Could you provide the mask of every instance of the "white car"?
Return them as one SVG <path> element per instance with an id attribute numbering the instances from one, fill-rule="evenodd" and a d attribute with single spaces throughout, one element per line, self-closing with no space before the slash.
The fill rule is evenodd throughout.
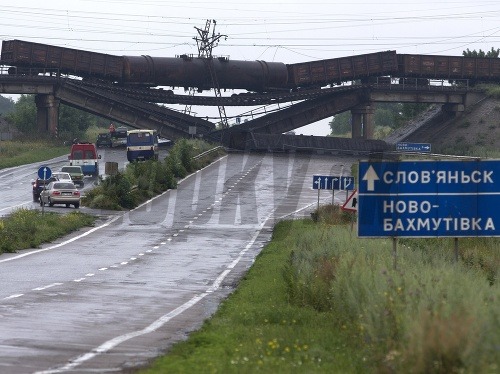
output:
<path id="1" fill-rule="evenodd" d="M 55 204 L 63 204 L 67 207 L 73 204 L 76 209 L 79 209 L 81 196 L 80 192 L 72 182 L 53 181 L 48 184 L 40 194 L 40 206 L 47 204 L 51 207 Z"/>
<path id="2" fill-rule="evenodd" d="M 59 181 L 64 182 L 73 182 L 71 176 L 68 172 L 53 172 L 52 175 L 54 177 Z"/>

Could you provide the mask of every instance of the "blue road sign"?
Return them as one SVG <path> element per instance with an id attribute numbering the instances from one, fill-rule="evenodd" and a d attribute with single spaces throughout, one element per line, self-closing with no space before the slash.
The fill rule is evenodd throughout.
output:
<path id="1" fill-rule="evenodd" d="M 359 167 L 358 212 L 358 236 L 363 237 L 455 237 L 500 236 L 500 171 L 500 160 L 474 161 L 413 161 L 391 162 L 361 162 Z"/>
<path id="2" fill-rule="evenodd" d="M 41 179 L 47 180 L 48 179 L 51 177 L 52 173 L 51 169 L 47 166 L 41 166 L 38 170 L 38 177 Z"/>
<path id="3" fill-rule="evenodd" d="M 397 151 L 408 152 L 413 152 L 430 153 L 431 151 L 431 144 L 429 143 L 415 143 L 401 142 L 396 144 L 396 149 Z"/>
<path id="4" fill-rule="evenodd" d="M 354 177 L 350 176 L 325 176 L 313 175 L 313 189 L 338 190 L 353 190 L 355 186 L 353 185 L 355 184 Z"/>

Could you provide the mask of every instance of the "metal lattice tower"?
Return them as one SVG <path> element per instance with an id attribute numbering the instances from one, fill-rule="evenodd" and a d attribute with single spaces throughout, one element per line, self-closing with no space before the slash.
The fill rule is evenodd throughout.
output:
<path id="1" fill-rule="evenodd" d="M 222 97 L 220 87 L 218 83 L 216 72 L 213 63 L 213 48 L 217 46 L 220 39 L 223 37 L 227 38 L 226 35 L 215 34 L 216 21 L 213 19 L 213 29 L 212 26 L 212 20 L 207 20 L 204 30 L 196 27 L 195 27 L 198 32 L 199 36 L 193 39 L 196 40 L 198 49 L 198 57 L 203 58 L 209 72 L 216 97 L 220 98 Z M 223 105 L 218 105 L 220 120 L 223 128 L 229 127 L 228 125 L 227 116 Z"/>

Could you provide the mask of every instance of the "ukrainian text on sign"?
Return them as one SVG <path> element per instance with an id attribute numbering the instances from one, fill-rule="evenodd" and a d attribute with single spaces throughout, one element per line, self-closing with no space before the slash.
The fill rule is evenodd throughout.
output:
<path id="1" fill-rule="evenodd" d="M 443 161 L 361 162 L 359 170 L 359 212 L 358 232 L 359 236 L 384 237 L 433 237 L 500 236 L 500 165 L 500 161 L 488 160 L 484 161 Z"/>

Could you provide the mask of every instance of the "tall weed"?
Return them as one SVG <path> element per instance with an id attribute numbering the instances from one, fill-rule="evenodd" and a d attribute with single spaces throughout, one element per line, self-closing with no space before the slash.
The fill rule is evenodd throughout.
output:
<path id="1" fill-rule="evenodd" d="M 49 242 L 81 227 L 91 225 L 95 219 L 94 217 L 73 211 L 65 215 L 48 212 L 43 213 L 39 210 L 22 208 L 15 211 L 5 218 L 0 219 L 0 253 L 15 252 L 22 249 L 31 248 L 35 248 L 45 242 Z"/>
<path id="2" fill-rule="evenodd" d="M 307 230 L 294 230 L 290 232 L 289 244 L 293 251 L 283 271 L 289 299 L 292 303 L 330 312 L 338 327 L 352 332 L 377 364 L 381 371 L 427 373 L 464 372 L 486 372 L 492 368 L 500 369 L 500 356 L 497 351 L 500 344 L 499 326 L 500 322 L 500 287 L 495 276 L 486 274 L 498 274 L 498 263 L 489 256 L 470 255 L 471 249 L 462 248 L 463 258 L 472 259 L 472 263 L 454 261 L 453 253 L 441 242 L 434 240 L 428 248 L 399 244 L 395 270 L 391 240 L 367 240 L 354 237 L 347 226 L 316 225 L 310 225 Z M 477 264 L 480 257 L 489 268 L 487 272 Z M 482 241 L 478 241 L 478 247 L 484 248 Z"/>

